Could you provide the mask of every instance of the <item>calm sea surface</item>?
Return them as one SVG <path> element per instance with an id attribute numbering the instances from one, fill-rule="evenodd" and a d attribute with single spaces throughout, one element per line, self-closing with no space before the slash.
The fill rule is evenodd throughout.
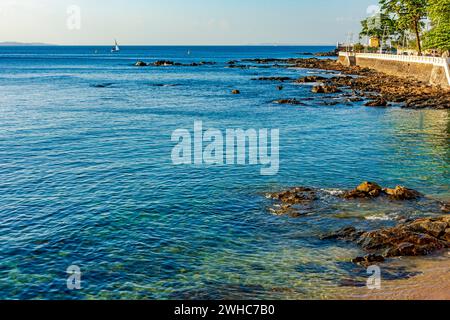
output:
<path id="1" fill-rule="evenodd" d="M 402 184 L 439 199 L 449 199 L 449 111 L 419 111 L 362 107 L 363 102 L 325 106 L 324 97 L 310 94 L 310 86 L 285 83 L 283 92 L 276 89 L 278 83 L 253 81 L 254 77 L 273 76 L 299 77 L 319 72 L 312 70 L 273 68 L 229 69 L 225 62 L 236 59 L 301 57 L 298 53 L 331 50 L 326 47 L 124 47 L 120 54 L 110 54 L 108 47 L 0 47 L 0 299 L 84 299 L 275 298 L 331 298 L 346 279 L 367 274 L 347 261 L 362 253 L 353 244 L 319 241 L 319 235 L 349 224 L 368 229 L 394 224 L 396 217 L 436 214 L 435 209 L 425 205 L 332 203 L 311 209 L 306 217 L 273 216 L 267 209 L 271 204 L 262 193 L 299 185 L 330 189 L 352 188 L 364 180 L 372 180 L 387 186 Z M 260 166 L 174 166 L 171 160 L 172 132 L 177 129 L 193 129 L 194 121 L 202 121 L 205 128 L 280 129 L 280 171 L 276 176 L 260 176 Z M 139 59 L 149 62 L 162 59 L 185 63 L 213 61 L 218 64 L 196 67 L 159 67 L 137 68 L 132 65 Z M 82 290 L 72 292 L 66 288 L 67 267 L 78 264 L 82 272 Z M 281 98 L 295 98 L 305 101 L 307 106 L 276 105 L 271 102 Z M 240 89 L 241 95 L 230 95 L 232 89 Z"/>

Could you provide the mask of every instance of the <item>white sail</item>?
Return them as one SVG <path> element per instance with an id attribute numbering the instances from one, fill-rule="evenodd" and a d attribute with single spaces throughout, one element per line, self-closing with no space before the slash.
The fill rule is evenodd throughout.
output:
<path id="1" fill-rule="evenodd" d="M 115 40 L 115 45 L 112 49 L 111 52 L 119 52 L 120 50 L 120 48 L 117 42 L 117 40 Z"/>

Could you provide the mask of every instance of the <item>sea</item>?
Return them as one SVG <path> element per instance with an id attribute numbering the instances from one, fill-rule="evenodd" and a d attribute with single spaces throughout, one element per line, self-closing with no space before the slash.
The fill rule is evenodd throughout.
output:
<path id="1" fill-rule="evenodd" d="M 320 95 L 311 93 L 311 84 L 253 80 L 262 77 L 340 76 L 337 72 L 290 68 L 239 61 L 254 58 L 309 58 L 311 53 L 330 51 L 334 47 L 271 46 L 123 46 L 117 54 L 104 46 L 0 46 L 0 299 L 333 299 L 340 290 L 352 286 L 364 287 L 368 276 L 366 269 L 350 262 L 352 258 L 366 254 L 353 243 L 320 240 L 322 235 L 350 225 L 363 230 L 371 230 L 394 225 L 401 219 L 440 214 L 439 209 L 429 201 L 411 203 L 362 201 L 354 202 L 336 201 L 333 195 L 352 188 L 367 180 L 391 187 L 402 185 L 418 190 L 430 199 L 450 200 L 449 149 L 450 116 L 448 110 L 409 110 L 396 106 L 385 108 L 364 107 L 364 101 L 350 102 L 340 94 Z M 229 164 L 173 164 L 172 153 L 175 144 L 171 136 L 177 130 L 194 131 L 194 122 L 202 122 L 204 129 L 279 130 L 279 169 L 275 175 L 261 175 L 261 166 Z M 302 215 L 276 215 L 269 209 L 275 205 L 265 194 L 297 186 L 319 188 L 331 196 L 304 209 Z M 414 261 L 404 258 L 400 267 L 383 266 L 382 275 L 386 281 L 414 276 L 410 269 Z M 150 63 L 160 60 L 179 62 L 184 65 L 160 67 L 135 67 L 138 60 Z M 273 101 L 295 97 L 302 105 L 281 105 Z M 228 62 L 233 60 L 247 67 L 230 69 Z M 202 61 L 213 62 L 196 66 L 185 65 Z"/>

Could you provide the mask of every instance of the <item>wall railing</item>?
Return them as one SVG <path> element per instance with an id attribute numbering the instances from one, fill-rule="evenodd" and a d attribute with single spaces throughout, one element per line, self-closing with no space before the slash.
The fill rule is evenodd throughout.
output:
<path id="1" fill-rule="evenodd" d="M 433 57 L 423 56 L 402 55 L 384 54 L 362 53 L 344 52 L 340 52 L 339 55 L 345 57 L 350 57 L 363 58 L 383 60 L 396 61 L 406 62 L 419 63 L 431 64 L 437 66 L 442 66 L 445 70 L 448 83 L 450 86 L 450 58 Z"/>

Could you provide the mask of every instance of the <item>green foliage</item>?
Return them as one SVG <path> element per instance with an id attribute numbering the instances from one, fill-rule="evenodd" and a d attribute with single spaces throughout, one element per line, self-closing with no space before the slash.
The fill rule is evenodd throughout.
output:
<path id="1" fill-rule="evenodd" d="M 450 51 L 450 0 L 428 0 L 429 3 L 428 12 L 429 17 L 432 23 L 432 28 L 425 36 L 424 47 L 431 49 L 438 49 L 444 51 Z"/>
<path id="2" fill-rule="evenodd" d="M 392 17 L 398 30 L 403 31 L 412 31 L 415 33 L 417 46 L 419 53 L 421 53 L 421 32 L 423 28 L 423 24 L 422 20 L 427 17 L 428 0 L 380 0 L 382 12 Z"/>
<path id="3" fill-rule="evenodd" d="M 360 36 L 376 37 L 380 39 L 386 35 L 392 35 L 397 34 L 398 31 L 396 27 L 395 21 L 385 14 L 381 14 L 376 16 L 368 18 L 362 21 L 361 20 L 362 30 Z"/>
<path id="4" fill-rule="evenodd" d="M 361 22 L 362 28 L 360 36 L 378 37 L 389 36 L 393 42 L 401 43 L 408 32 L 413 32 L 415 35 L 415 43 L 410 46 L 417 49 L 421 54 L 422 46 L 422 37 L 424 26 L 424 19 L 430 19 L 433 28 L 425 34 L 423 45 L 427 48 L 432 49 L 438 49 L 442 51 L 450 50 L 450 0 L 380 0 L 381 12 L 378 16 L 365 19 Z"/>

